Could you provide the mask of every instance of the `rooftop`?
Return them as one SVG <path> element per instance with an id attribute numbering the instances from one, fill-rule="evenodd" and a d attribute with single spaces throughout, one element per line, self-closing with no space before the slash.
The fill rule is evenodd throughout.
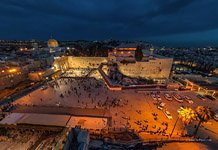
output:
<path id="1" fill-rule="evenodd" d="M 129 44 L 122 44 L 116 47 L 116 49 L 121 50 L 136 50 L 137 49 L 137 45 L 132 43 L 127 43 Z"/>

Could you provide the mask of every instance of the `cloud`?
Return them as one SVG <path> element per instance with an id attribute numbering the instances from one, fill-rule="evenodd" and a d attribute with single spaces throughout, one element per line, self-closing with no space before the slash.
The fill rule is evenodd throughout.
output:
<path id="1" fill-rule="evenodd" d="M 218 22 L 217 18 L 218 14 L 218 9 L 215 7 L 218 5 L 218 1 L 214 0 L 150 0 L 138 0 L 134 1 L 130 0 L 80 0 L 78 1 L 70 0 L 6 0 L 1 0 L 0 11 L 0 17 L 1 21 L 0 28 L 0 39 L 30 39 L 34 38 L 39 39 L 45 39 L 49 38 L 51 34 L 56 38 L 65 40 L 74 39 L 105 39 L 109 38 L 120 39 L 145 39 L 154 38 L 158 39 L 159 37 L 172 35 L 201 33 L 218 28 Z"/>
<path id="2" fill-rule="evenodd" d="M 148 13 L 148 16 L 151 17 L 155 17 L 161 15 L 167 15 L 174 14 L 195 2 L 197 0 L 168 0 L 164 1 L 164 4 L 163 1 L 157 0 L 159 1 L 157 1 L 159 5 L 158 9 Z"/>

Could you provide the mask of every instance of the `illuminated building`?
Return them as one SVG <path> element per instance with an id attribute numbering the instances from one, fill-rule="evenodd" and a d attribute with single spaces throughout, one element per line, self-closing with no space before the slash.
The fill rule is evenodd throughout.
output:
<path id="1" fill-rule="evenodd" d="M 20 67 L 14 67 L 8 68 L 10 67 L 3 67 L 5 68 L 1 68 L 0 71 L 0 90 L 3 89 L 12 87 L 25 80 L 26 80 L 25 75 L 22 71 Z"/>
<path id="2" fill-rule="evenodd" d="M 170 76 L 171 69 L 173 61 L 173 59 L 172 58 L 168 58 L 156 55 L 150 55 L 149 51 L 148 53 L 144 52 L 144 56 L 142 60 L 140 61 L 136 61 L 135 57 L 136 47 L 127 45 L 129 46 L 122 47 L 124 46 L 121 46 L 114 48 L 112 52 L 109 52 L 108 57 L 78 57 L 68 56 L 57 58 L 54 63 L 57 68 L 63 71 L 67 71 L 68 69 L 79 68 L 98 68 L 101 63 L 116 63 L 118 67 L 118 70 L 124 75 L 135 78 L 146 78 L 153 79 L 158 82 L 161 83 L 166 83 L 167 80 Z"/>
<path id="3" fill-rule="evenodd" d="M 130 45 L 130 44 L 126 46 L 119 46 L 113 49 L 113 51 L 108 53 L 108 57 L 110 61 L 124 61 L 122 60 L 131 61 L 135 61 L 135 52 L 137 49 L 134 45 Z"/>
<path id="4" fill-rule="evenodd" d="M 48 46 L 50 50 L 50 52 L 55 52 L 55 49 L 59 46 L 57 40 L 53 39 L 49 39 L 47 43 Z"/>

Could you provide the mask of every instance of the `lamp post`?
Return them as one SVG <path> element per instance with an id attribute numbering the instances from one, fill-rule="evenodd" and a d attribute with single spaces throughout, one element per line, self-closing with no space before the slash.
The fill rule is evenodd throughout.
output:
<path id="1" fill-rule="evenodd" d="M 175 123 L 171 133 L 170 136 L 171 137 L 173 133 L 179 119 L 179 117 L 177 117 L 177 119 Z"/>

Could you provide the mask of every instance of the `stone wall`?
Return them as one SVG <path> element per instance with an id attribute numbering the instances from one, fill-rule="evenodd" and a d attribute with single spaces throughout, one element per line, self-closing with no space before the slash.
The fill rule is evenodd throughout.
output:
<path id="1" fill-rule="evenodd" d="M 174 59 L 167 59 L 169 58 L 164 59 L 160 59 L 156 58 L 154 60 L 150 60 L 146 62 L 142 62 L 130 63 L 126 64 L 118 63 L 118 68 L 121 73 L 128 76 L 133 77 L 151 78 L 157 78 L 155 79 L 161 78 L 159 79 L 169 78 L 171 68 L 173 60 Z"/>
<path id="2" fill-rule="evenodd" d="M 68 57 L 68 60 L 69 68 L 98 68 L 101 63 L 103 63 L 107 62 L 107 57 Z"/>
<path id="3" fill-rule="evenodd" d="M 119 71 L 125 75 L 132 77 L 152 78 L 162 79 L 169 78 L 171 67 L 172 67 L 173 59 L 169 58 L 156 58 L 148 61 L 144 61 L 133 63 L 124 64 L 119 62 L 117 62 Z M 77 57 L 70 56 L 66 57 L 63 57 L 56 59 L 54 64 L 56 64 L 57 68 L 63 70 L 71 68 L 98 68 L 101 63 L 106 63 L 108 58 L 106 57 Z"/>

